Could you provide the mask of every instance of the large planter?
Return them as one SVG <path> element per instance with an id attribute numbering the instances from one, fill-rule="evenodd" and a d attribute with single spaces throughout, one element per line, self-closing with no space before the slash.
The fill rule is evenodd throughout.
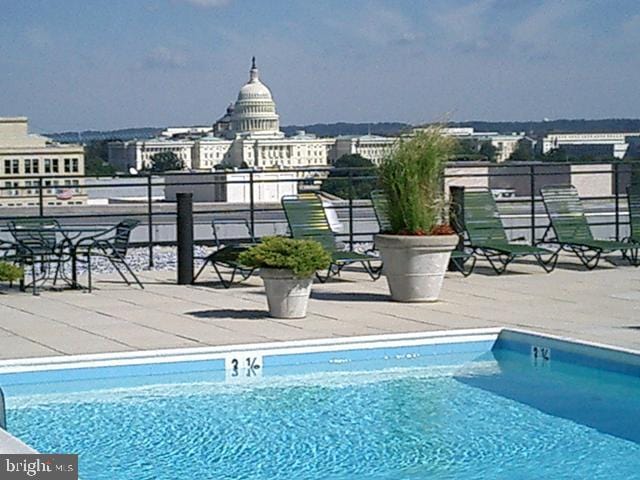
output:
<path id="1" fill-rule="evenodd" d="M 270 316 L 276 318 L 302 318 L 306 316 L 306 310 L 313 280 L 313 276 L 306 278 L 300 278 L 294 275 L 292 271 L 287 269 L 261 268 L 260 275 L 264 282 Z"/>
<path id="2" fill-rule="evenodd" d="M 449 261 L 451 253 L 458 243 L 458 235 L 426 236 L 414 236 L 379 234 L 375 236 L 375 245 L 380 252 L 383 263 L 383 273 L 386 277 L 392 299 L 401 302 L 432 302 L 438 300 L 444 277 Z"/>

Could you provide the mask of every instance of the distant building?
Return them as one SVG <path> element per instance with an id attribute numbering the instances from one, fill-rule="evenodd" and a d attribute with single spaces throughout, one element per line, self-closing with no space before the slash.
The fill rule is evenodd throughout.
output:
<path id="1" fill-rule="evenodd" d="M 369 159 L 374 164 L 379 165 L 386 156 L 392 151 L 394 143 L 398 140 L 396 138 L 373 135 L 363 135 L 359 136 L 341 136 L 335 139 L 335 145 L 331 152 L 330 163 L 333 163 L 343 155 L 354 154 L 358 154 L 365 158 Z"/>
<path id="2" fill-rule="evenodd" d="M 142 170 L 150 166 L 153 155 L 164 152 L 172 152 L 183 162 L 185 170 L 193 168 L 193 151 L 195 144 L 195 140 L 189 139 L 175 139 L 159 137 L 147 140 L 134 140 L 126 142 L 117 141 L 108 143 L 108 159 L 110 164 L 119 171 L 126 172 L 131 168 L 138 170 Z"/>
<path id="3" fill-rule="evenodd" d="M 206 135 L 213 131 L 213 127 L 209 126 L 194 126 L 190 127 L 171 127 L 167 128 L 160 133 L 160 137 L 171 138 L 185 138 L 196 137 Z"/>
<path id="4" fill-rule="evenodd" d="M 59 144 L 46 137 L 28 133 L 28 119 L 24 117 L 0 118 L 0 186 L 4 187 L 0 192 L 0 207 L 18 207 L 35 206 L 39 204 L 39 177 L 43 177 L 43 206 L 77 205 L 86 203 L 86 193 L 82 187 L 84 183 L 83 178 L 85 171 L 83 146 L 73 144 Z M 25 177 L 19 179 L 8 177 Z"/>
<path id="5" fill-rule="evenodd" d="M 640 141 L 640 132 L 635 132 L 631 133 L 559 133 L 549 134 L 544 137 L 542 141 L 542 153 L 545 154 L 555 149 L 560 149 L 566 152 L 570 156 L 582 157 L 591 156 L 596 158 L 613 157 L 622 159 L 628 156 L 636 156 L 638 153 L 638 144 Z"/>
<path id="6" fill-rule="evenodd" d="M 443 129 L 443 134 L 452 136 L 460 140 L 471 140 L 479 143 L 486 142 L 490 142 L 492 146 L 496 148 L 495 161 L 501 163 L 509 159 L 517 147 L 519 142 L 527 138 L 524 132 L 505 134 L 501 134 L 497 132 L 477 132 L 471 127 L 452 127 Z"/>

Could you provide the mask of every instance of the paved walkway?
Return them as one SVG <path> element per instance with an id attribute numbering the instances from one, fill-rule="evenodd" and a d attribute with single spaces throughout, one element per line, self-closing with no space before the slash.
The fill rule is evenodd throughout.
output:
<path id="1" fill-rule="evenodd" d="M 626 266 L 613 267 L 605 262 L 603 268 L 588 273 L 568 259 L 564 259 L 557 270 L 548 276 L 537 266 L 520 263 L 514 266 L 511 273 L 497 277 L 481 266 L 478 272 L 467 279 L 456 273 L 447 273 L 441 301 L 431 304 L 401 304 L 388 301 L 385 279 L 373 283 L 363 272 L 344 270 L 341 278 L 326 284 L 314 284 L 308 318 L 297 320 L 276 320 L 266 316 L 266 302 L 260 278 L 253 278 L 243 286 L 225 290 L 214 282 L 191 286 L 176 286 L 173 272 L 144 272 L 141 276 L 146 286 L 144 291 L 101 277 L 93 294 L 76 291 L 45 291 L 38 297 L 12 290 L 0 290 L 0 359 L 185 347 L 210 346 L 374 334 L 504 326 L 527 329 L 640 350 L 640 269 Z"/>

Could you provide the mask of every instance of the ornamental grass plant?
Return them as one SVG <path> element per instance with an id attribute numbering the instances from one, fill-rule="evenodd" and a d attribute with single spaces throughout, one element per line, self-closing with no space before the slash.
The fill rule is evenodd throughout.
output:
<path id="1" fill-rule="evenodd" d="M 444 192 L 444 172 L 447 160 L 451 157 L 455 147 L 455 140 L 442 134 L 441 127 L 431 127 L 409 139 L 400 139 L 396 147 L 383 161 L 380 167 L 380 181 L 388 199 L 387 212 L 391 228 L 388 233 L 403 235 L 420 235 L 449 234 L 453 232 L 446 224 L 446 202 Z"/>
<path id="2" fill-rule="evenodd" d="M 312 276 L 316 271 L 328 268 L 331 262 L 331 256 L 320 243 L 312 240 L 303 240 L 274 236 L 263 238 L 260 243 L 243 252 L 239 255 L 238 260 L 241 264 L 254 268 L 263 268 L 286 269 L 291 270 L 298 278 L 306 278 Z"/>

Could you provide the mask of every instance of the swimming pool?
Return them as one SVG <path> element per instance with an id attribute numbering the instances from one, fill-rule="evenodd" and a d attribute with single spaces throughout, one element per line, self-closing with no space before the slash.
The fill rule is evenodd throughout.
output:
<path id="1" fill-rule="evenodd" d="M 640 472 L 640 361 L 633 355 L 521 333 L 486 331 L 395 336 L 344 341 L 297 342 L 237 350 L 184 351 L 181 355 L 89 356 L 75 361 L 11 363 L 0 366 L 0 381 L 7 396 L 8 430 L 41 452 L 79 453 L 81 479 L 291 479 L 554 478 L 632 478 Z"/>

